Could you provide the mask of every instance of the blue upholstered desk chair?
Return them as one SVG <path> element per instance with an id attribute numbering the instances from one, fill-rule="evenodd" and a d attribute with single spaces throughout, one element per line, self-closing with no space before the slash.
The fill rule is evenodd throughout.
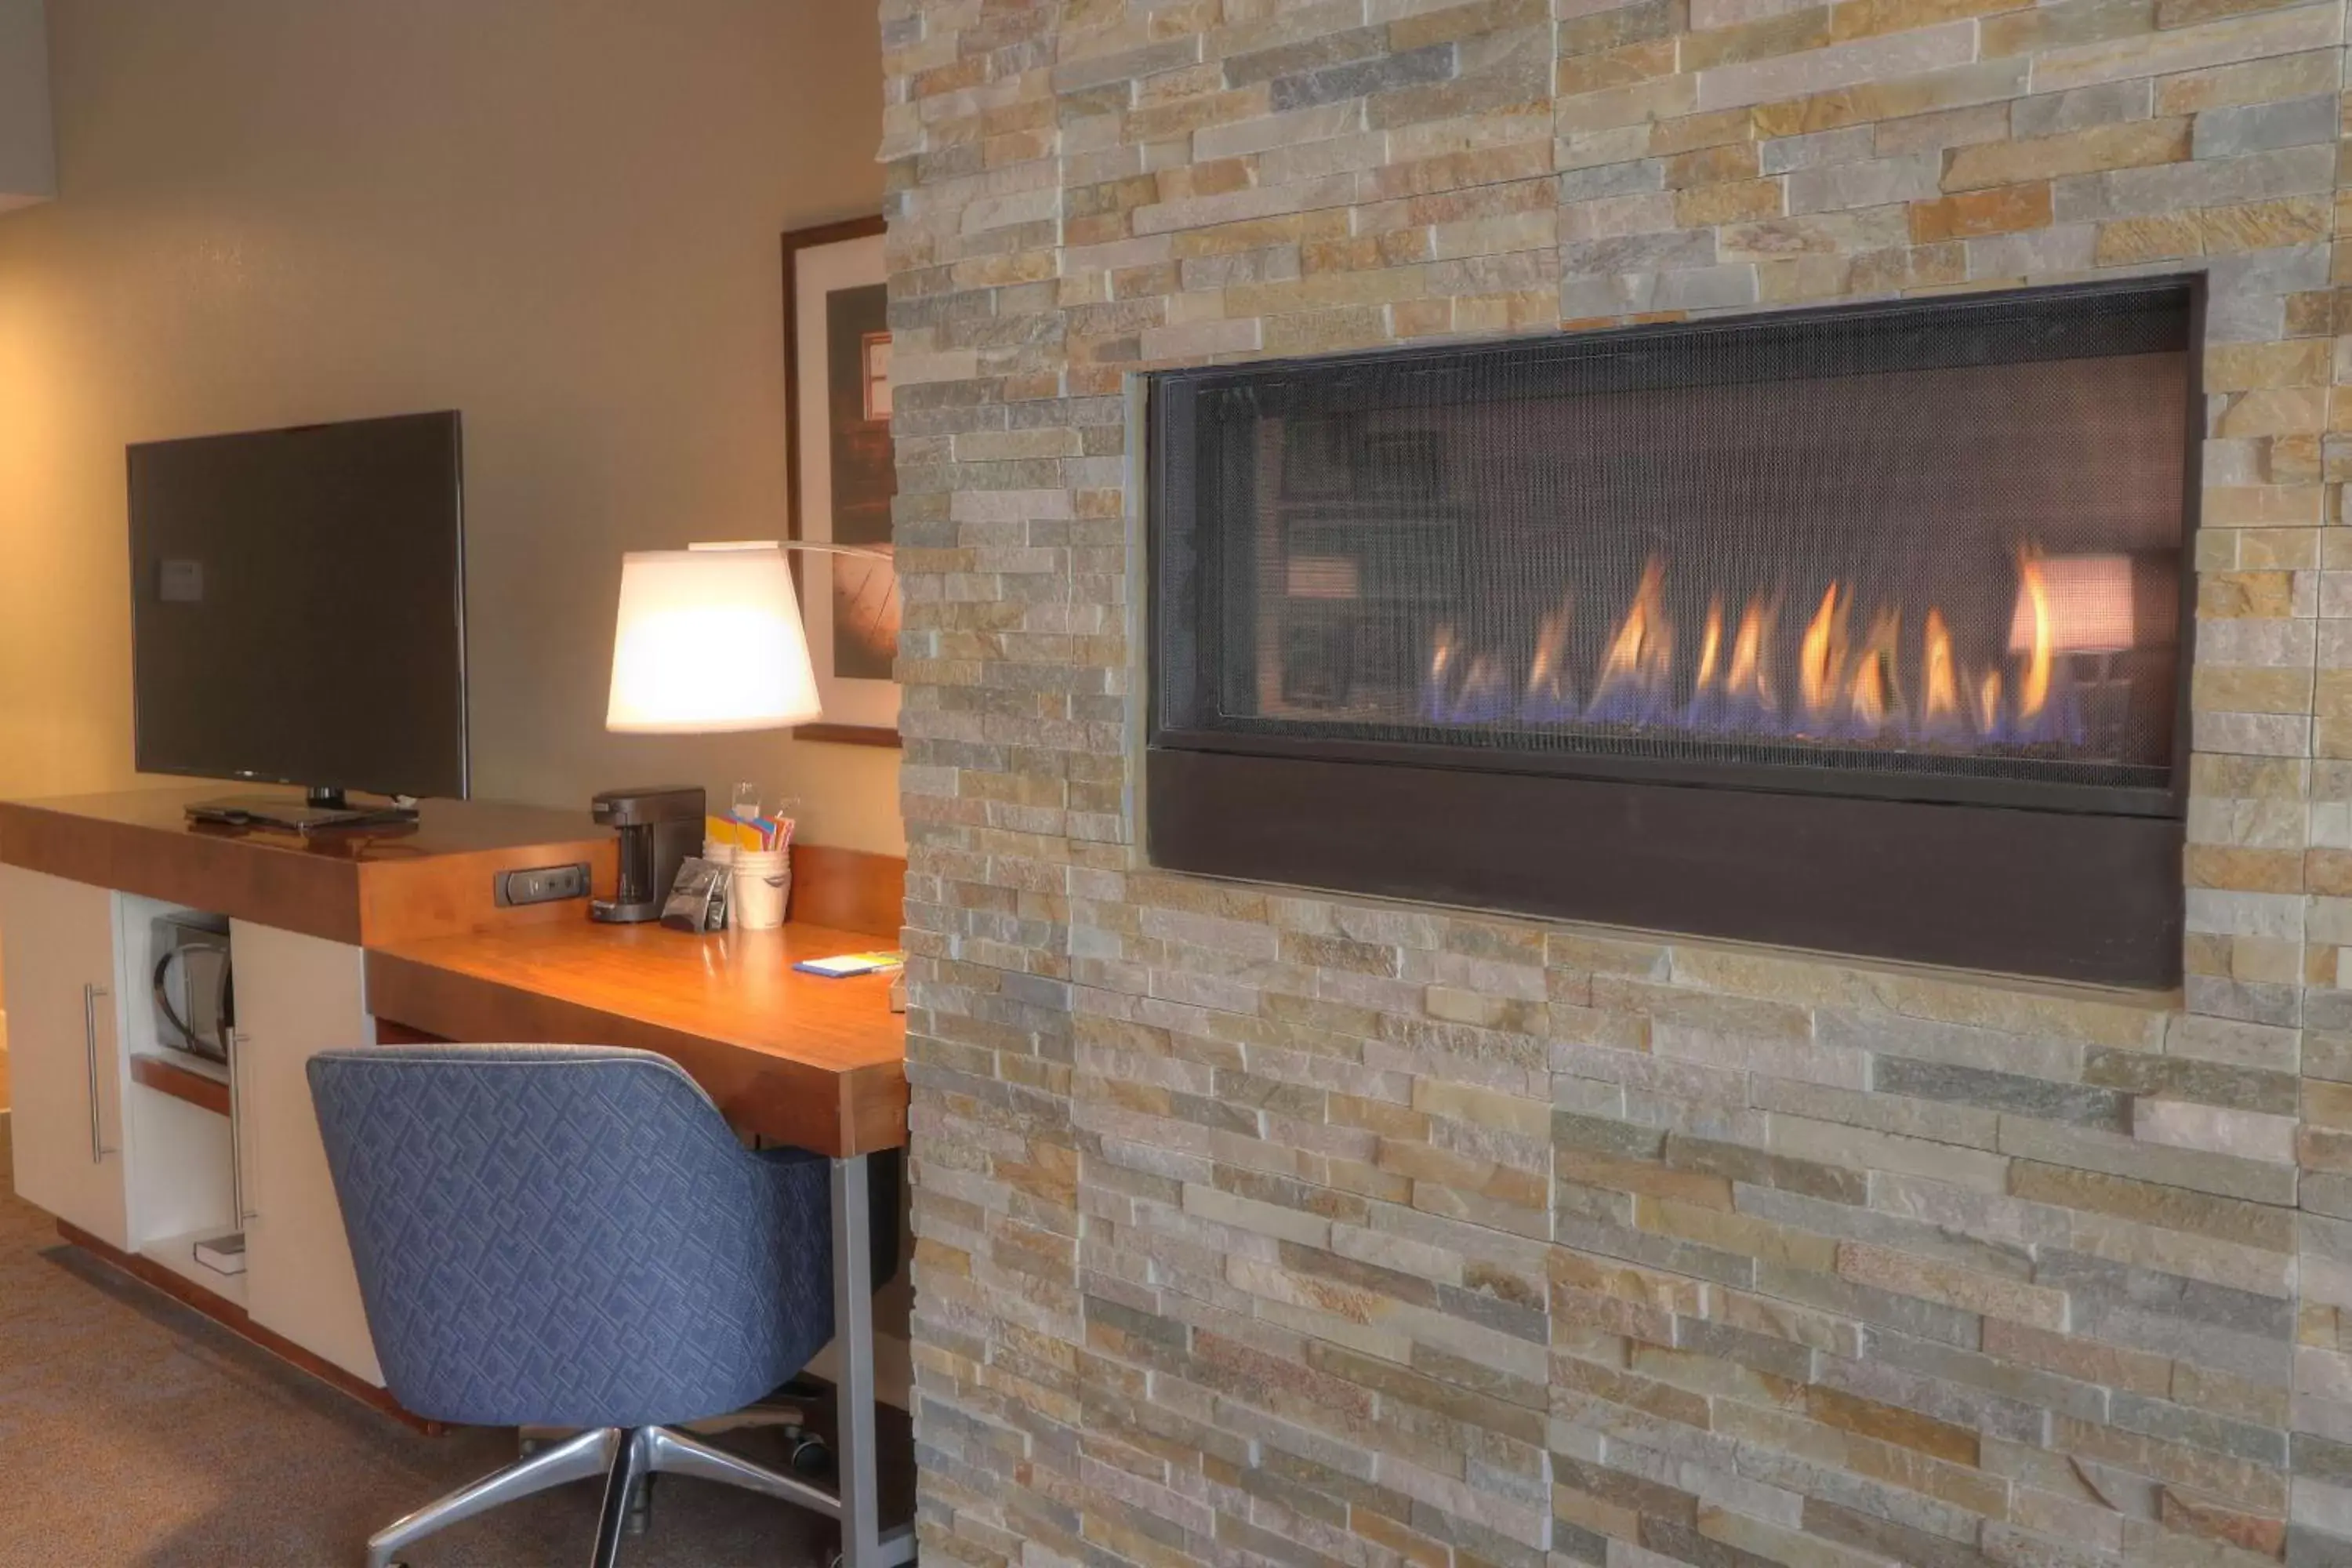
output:
<path id="1" fill-rule="evenodd" d="M 708 1446 L 669 1426 L 739 1409 L 793 1376 L 833 1335 L 828 1162 L 811 1153 L 745 1151 L 701 1089 L 667 1058 L 642 1051 L 579 1047 L 436 1046 L 326 1051 L 309 1063 L 310 1082 L 374 1343 L 390 1390 L 413 1414 L 451 1423 L 587 1428 L 398 1521 L 369 1541 L 369 1568 L 385 1568 L 405 1546 L 446 1526 L 538 1490 L 601 1473 L 607 1479 L 593 1563 L 611 1568 L 634 1493 L 649 1472 L 668 1470 L 741 1486 L 840 1517 L 834 1496 Z"/>

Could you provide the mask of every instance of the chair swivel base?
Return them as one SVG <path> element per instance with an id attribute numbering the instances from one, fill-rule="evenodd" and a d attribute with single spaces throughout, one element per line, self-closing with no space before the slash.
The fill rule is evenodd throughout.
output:
<path id="1" fill-rule="evenodd" d="M 394 1568 L 403 1549 L 455 1523 L 550 1488 L 603 1474 L 606 1479 L 592 1563 L 594 1568 L 614 1568 L 633 1500 L 647 1477 L 661 1473 L 688 1475 L 771 1496 L 836 1520 L 841 1516 L 838 1498 L 807 1480 L 759 1467 L 672 1427 L 594 1428 L 542 1448 L 404 1517 L 375 1534 L 368 1542 L 368 1568 Z"/>

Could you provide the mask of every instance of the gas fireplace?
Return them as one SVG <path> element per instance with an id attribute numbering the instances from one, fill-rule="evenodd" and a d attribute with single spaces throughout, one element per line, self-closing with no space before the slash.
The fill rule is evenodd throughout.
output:
<path id="1" fill-rule="evenodd" d="M 1146 816 L 1154 862 L 1176 868 L 1807 947 L 2114 983 L 2167 984 L 2179 974 L 2189 551 L 2197 493 L 2199 299 L 2192 280 L 2167 280 L 1897 302 L 1509 342 L 1168 373 L 1150 387 L 1152 721 Z"/>

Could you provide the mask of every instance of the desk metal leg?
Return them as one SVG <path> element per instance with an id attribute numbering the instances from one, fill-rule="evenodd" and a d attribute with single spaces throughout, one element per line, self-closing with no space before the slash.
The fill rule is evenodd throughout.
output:
<path id="1" fill-rule="evenodd" d="M 870 1201 L 866 1156 L 857 1156 L 832 1162 L 833 1263 L 839 1382 L 836 1391 L 837 1451 L 844 1568 L 881 1568 L 877 1468 Z"/>

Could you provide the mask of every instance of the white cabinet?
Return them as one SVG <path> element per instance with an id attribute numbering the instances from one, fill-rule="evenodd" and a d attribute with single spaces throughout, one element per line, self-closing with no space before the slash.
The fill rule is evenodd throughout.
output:
<path id="1" fill-rule="evenodd" d="M 235 921 L 230 934 L 237 1010 L 237 1042 L 234 1058 L 247 1242 L 247 1306 L 253 1321 L 372 1384 L 381 1384 L 341 1216 L 313 1108 L 304 1064 L 318 1051 L 364 1045 L 373 1038 L 365 1005 L 362 951 L 358 947 Z"/>
<path id="2" fill-rule="evenodd" d="M 17 1195 L 120 1249 L 131 1244 L 122 1116 L 124 1076 L 112 891 L 0 865 L 0 952 L 7 1006 L 14 1179 Z"/>
<path id="3" fill-rule="evenodd" d="M 309 1089 L 305 1063 L 319 1050 L 364 1044 L 373 1037 L 363 995 L 363 956 L 360 948 L 238 921 L 230 925 L 237 1012 L 232 1121 L 130 1082 L 129 1049 L 156 1050 L 149 991 L 152 954 L 148 926 L 171 905 L 0 865 L 0 963 L 5 963 L 15 1182 L 18 1196 L 122 1251 L 141 1253 L 246 1309 L 252 1321 L 371 1384 L 382 1383 Z M 193 1262 L 191 1240 L 237 1226 L 231 1171 L 248 1243 L 245 1274 L 211 1276 Z"/>
<path id="4" fill-rule="evenodd" d="M 383 1384 L 306 1072 L 319 1052 L 373 1044 L 362 931 L 382 942 L 578 917 L 557 905 L 506 910 L 495 901 L 499 873 L 527 867 L 588 863 L 600 888 L 613 877 L 613 844 L 557 814 L 437 806 L 416 831 L 380 839 L 215 831 L 184 826 L 188 793 L 0 803 L 10 859 L 0 867 L 0 985 L 5 984 L 15 1190 L 122 1269 L 341 1385 Z M 191 1053 L 181 1026 L 159 1008 L 155 990 L 191 926 L 228 936 L 236 1014 L 226 1066 Z M 240 1270 L 236 1250 L 213 1245 L 236 1233 L 245 1240 Z"/>

